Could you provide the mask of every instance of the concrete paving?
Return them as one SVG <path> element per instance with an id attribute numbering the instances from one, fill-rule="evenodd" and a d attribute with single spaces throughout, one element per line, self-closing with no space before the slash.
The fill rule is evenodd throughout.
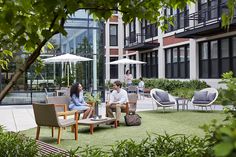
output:
<path id="1" fill-rule="evenodd" d="M 14 105 L 16 106 L 0 106 L 0 125 L 4 126 L 4 128 L 8 131 L 12 131 L 16 132 L 20 131 L 25 130 L 36 127 L 32 105 L 23 105 L 19 106 Z M 153 102 L 152 102 L 151 98 L 146 98 L 146 97 L 143 99 L 139 99 L 137 105 L 137 111 L 152 110 L 156 110 L 157 108 L 156 104 Z M 105 103 L 102 103 L 99 107 L 99 114 L 101 115 L 105 115 Z M 213 107 L 213 109 L 218 110 L 222 110 L 222 107 L 217 105 Z M 189 105 L 189 109 L 194 109 L 192 105 L 190 103 Z"/>

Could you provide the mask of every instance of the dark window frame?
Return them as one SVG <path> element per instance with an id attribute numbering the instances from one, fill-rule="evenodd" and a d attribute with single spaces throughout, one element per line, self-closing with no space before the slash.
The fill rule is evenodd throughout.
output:
<path id="1" fill-rule="evenodd" d="M 136 70 L 137 72 L 136 66 L 134 63 L 133 65 L 129 65 L 129 67 L 130 71 L 134 78 L 136 78 Z M 129 59 L 136 60 L 136 55 L 131 55 L 130 54 Z"/>
<path id="2" fill-rule="evenodd" d="M 189 60 L 187 60 L 189 54 L 188 52 L 189 48 L 189 44 L 185 45 L 183 45 L 175 47 L 167 48 L 165 50 L 165 77 L 168 78 L 177 78 L 182 79 L 189 78 L 190 74 L 189 67 Z M 180 62 L 180 48 L 184 48 L 184 61 L 182 62 Z M 174 49 L 178 50 L 177 51 L 177 62 L 173 62 L 173 57 Z M 167 53 L 170 52 L 171 58 L 171 59 L 170 63 L 167 63 Z M 181 74 L 182 70 L 184 73 L 184 75 L 182 77 Z M 185 65 L 183 67 L 182 69 L 181 66 L 182 68 L 181 64 Z M 176 72 L 174 71 L 175 68 L 178 71 Z M 176 77 L 175 75 L 176 74 Z"/>
<path id="3" fill-rule="evenodd" d="M 129 35 L 130 41 L 129 39 L 130 43 L 135 43 L 136 41 L 136 20 L 134 17 L 134 20 L 130 23 L 129 24 Z M 133 27 L 133 31 L 132 29 Z"/>
<path id="4" fill-rule="evenodd" d="M 165 16 L 173 16 L 174 20 L 173 23 L 175 24 L 176 22 L 176 25 L 173 26 L 166 21 L 167 25 L 168 23 L 168 29 L 164 32 L 167 33 L 178 30 L 179 29 L 185 28 L 185 27 L 189 26 L 189 20 L 184 17 L 189 17 L 187 16 L 189 15 L 189 11 L 188 7 L 186 7 L 183 10 L 177 9 L 175 14 L 174 11 L 172 8 L 166 8 L 164 11 Z M 180 24 L 182 22 L 181 19 L 181 14 L 184 18 L 183 25 L 182 27 Z M 170 12 L 170 15 L 167 15 L 167 10 L 171 11 Z"/>
<path id="5" fill-rule="evenodd" d="M 158 50 L 153 51 L 144 53 L 142 53 L 140 55 L 141 61 L 147 62 L 146 64 L 142 64 L 141 67 L 142 73 L 142 77 L 149 78 L 158 78 Z M 153 61 L 153 57 L 152 59 L 153 53 L 155 57 L 154 61 L 155 60 L 154 64 Z M 146 56 L 150 55 L 150 62 L 148 62 L 148 57 Z M 152 68 L 154 65 L 156 68 L 157 69 Z"/>
<path id="6" fill-rule="evenodd" d="M 110 64 L 110 79 L 118 79 L 118 65 L 114 65 Z M 118 57 L 110 57 L 110 62 L 118 60 Z"/>
<path id="7" fill-rule="evenodd" d="M 211 40 L 200 42 L 198 43 L 199 47 L 199 53 L 198 51 L 199 57 L 199 78 L 210 79 L 220 79 L 223 73 L 227 71 L 232 71 L 234 72 L 234 76 L 236 76 L 236 63 L 233 62 L 236 61 L 236 56 L 233 56 L 233 49 L 234 47 L 233 42 L 233 38 L 236 38 L 236 36 L 231 36 L 229 37 L 220 38 L 212 40 Z M 206 60 L 207 64 L 208 62 L 208 66 L 207 69 L 208 73 L 207 75 L 203 73 L 202 68 L 202 62 L 201 57 L 202 51 L 201 47 L 203 43 L 208 43 L 208 57 Z M 212 41 L 216 41 L 217 40 L 218 45 L 217 48 L 218 55 L 217 58 L 211 58 L 211 49 L 210 44 Z M 229 52 L 228 51 L 229 55 L 227 57 L 223 57 L 222 54 L 221 50 L 222 48 L 222 40 L 226 40 L 224 39 L 228 39 L 228 43 L 227 44 Z M 216 70 L 212 68 L 217 68 L 218 73 L 217 73 L 215 77 L 214 74 L 211 73 Z M 223 69 L 227 68 L 227 70 L 226 71 Z M 225 65 L 229 65 L 227 66 L 225 68 Z M 214 66 L 213 63 L 213 62 L 215 62 Z"/>
<path id="8" fill-rule="evenodd" d="M 147 39 L 158 36 L 158 29 L 156 25 L 156 23 L 154 23 L 152 24 L 147 21 L 148 20 L 143 19 L 141 23 L 141 35 L 146 37 L 144 38 Z"/>
<path id="9" fill-rule="evenodd" d="M 110 46 L 118 46 L 118 24 L 110 24 L 109 36 L 110 40 L 109 38 Z M 116 34 L 114 35 L 111 34 L 111 28 L 114 27 L 116 28 Z M 112 38 L 113 40 L 115 36 L 115 41 L 113 44 L 112 40 Z"/>

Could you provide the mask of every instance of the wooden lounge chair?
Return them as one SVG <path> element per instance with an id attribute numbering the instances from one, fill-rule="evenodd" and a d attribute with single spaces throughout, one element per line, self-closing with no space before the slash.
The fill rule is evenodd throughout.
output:
<path id="1" fill-rule="evenodd" d="M 37 126 L 36 139 L 37 140 L 39 139 L 40 129 L 41 126 L 57 127 L 58 129 L 58 136 L 57 143 L 60 144 L 61 132 L 62 128 L 64 127 L 73 126 L 75 130 L 74 129 L 75 140 L 78 140 L 78 112 L 76 111 L 68 111 L 63 113 L 64 114 L 66 115 L 70 115 L 74 114 L 74 119 L 60 119 L 58 118 L 59 114 L 62 114 L 62 113 L 63 112 L 58 113 L 56 110 L 55 104 L 48 104 L 34 103 L 33 106 L 34 113 Z M 54 135 L 54 129 L 52 129 L 52 138 Z"/>

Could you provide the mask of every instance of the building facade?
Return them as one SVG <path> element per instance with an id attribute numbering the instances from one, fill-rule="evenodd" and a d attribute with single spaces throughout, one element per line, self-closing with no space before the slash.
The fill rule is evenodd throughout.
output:
<path id="1" fill-rule="evenodd" d="M 118 53 L 122 56 L 147 62 L 148 64 L 132 66 L 129 67 L 136 78 L 141 76 L 147 78 L 162 78 L 186 80 L 193 79 L 198 79 L 206 81 L 210 85 L 217 88 L 222 74 L 222 73 L 232 70 L 236 75 L 236 41 L 235 20 L 233 20 L 229 30 L 222 28 L 222 23 L 221 16 L 223 12 L 227 12 L 227 0 L 200 0 L 196 3 L 188 6 L 183 10 L 163 9 L 163 14 L 167 16 L 174 16 L 174 26 L 167 23 L 169 25 L 168 29 L 163 33 L 155 24 L 151 24 L 145 20 L 139 21 L 137 20 L 120 28 L 119 32 L 123 31 L 123 35 L 119 33 L 118 38 L 124 38 L 124 48 Z M 120 66 L 118 69 L 118 75 L 116 78 L 122 80 L 123 72 L 124 67 Z M 115 78 L 106 76 L 107 80 Z M 110 58 L 113 56 L 110 50 Z M 121 25 L 118 20 L 117 25 Z"/>

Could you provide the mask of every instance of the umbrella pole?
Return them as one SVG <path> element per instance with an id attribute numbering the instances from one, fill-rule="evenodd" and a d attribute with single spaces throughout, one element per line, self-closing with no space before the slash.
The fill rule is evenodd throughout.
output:
<path id="1" fill-rule="evenodd" d="M 67 64 L 67 87 L 69 87 L 69 64 Z"/>

